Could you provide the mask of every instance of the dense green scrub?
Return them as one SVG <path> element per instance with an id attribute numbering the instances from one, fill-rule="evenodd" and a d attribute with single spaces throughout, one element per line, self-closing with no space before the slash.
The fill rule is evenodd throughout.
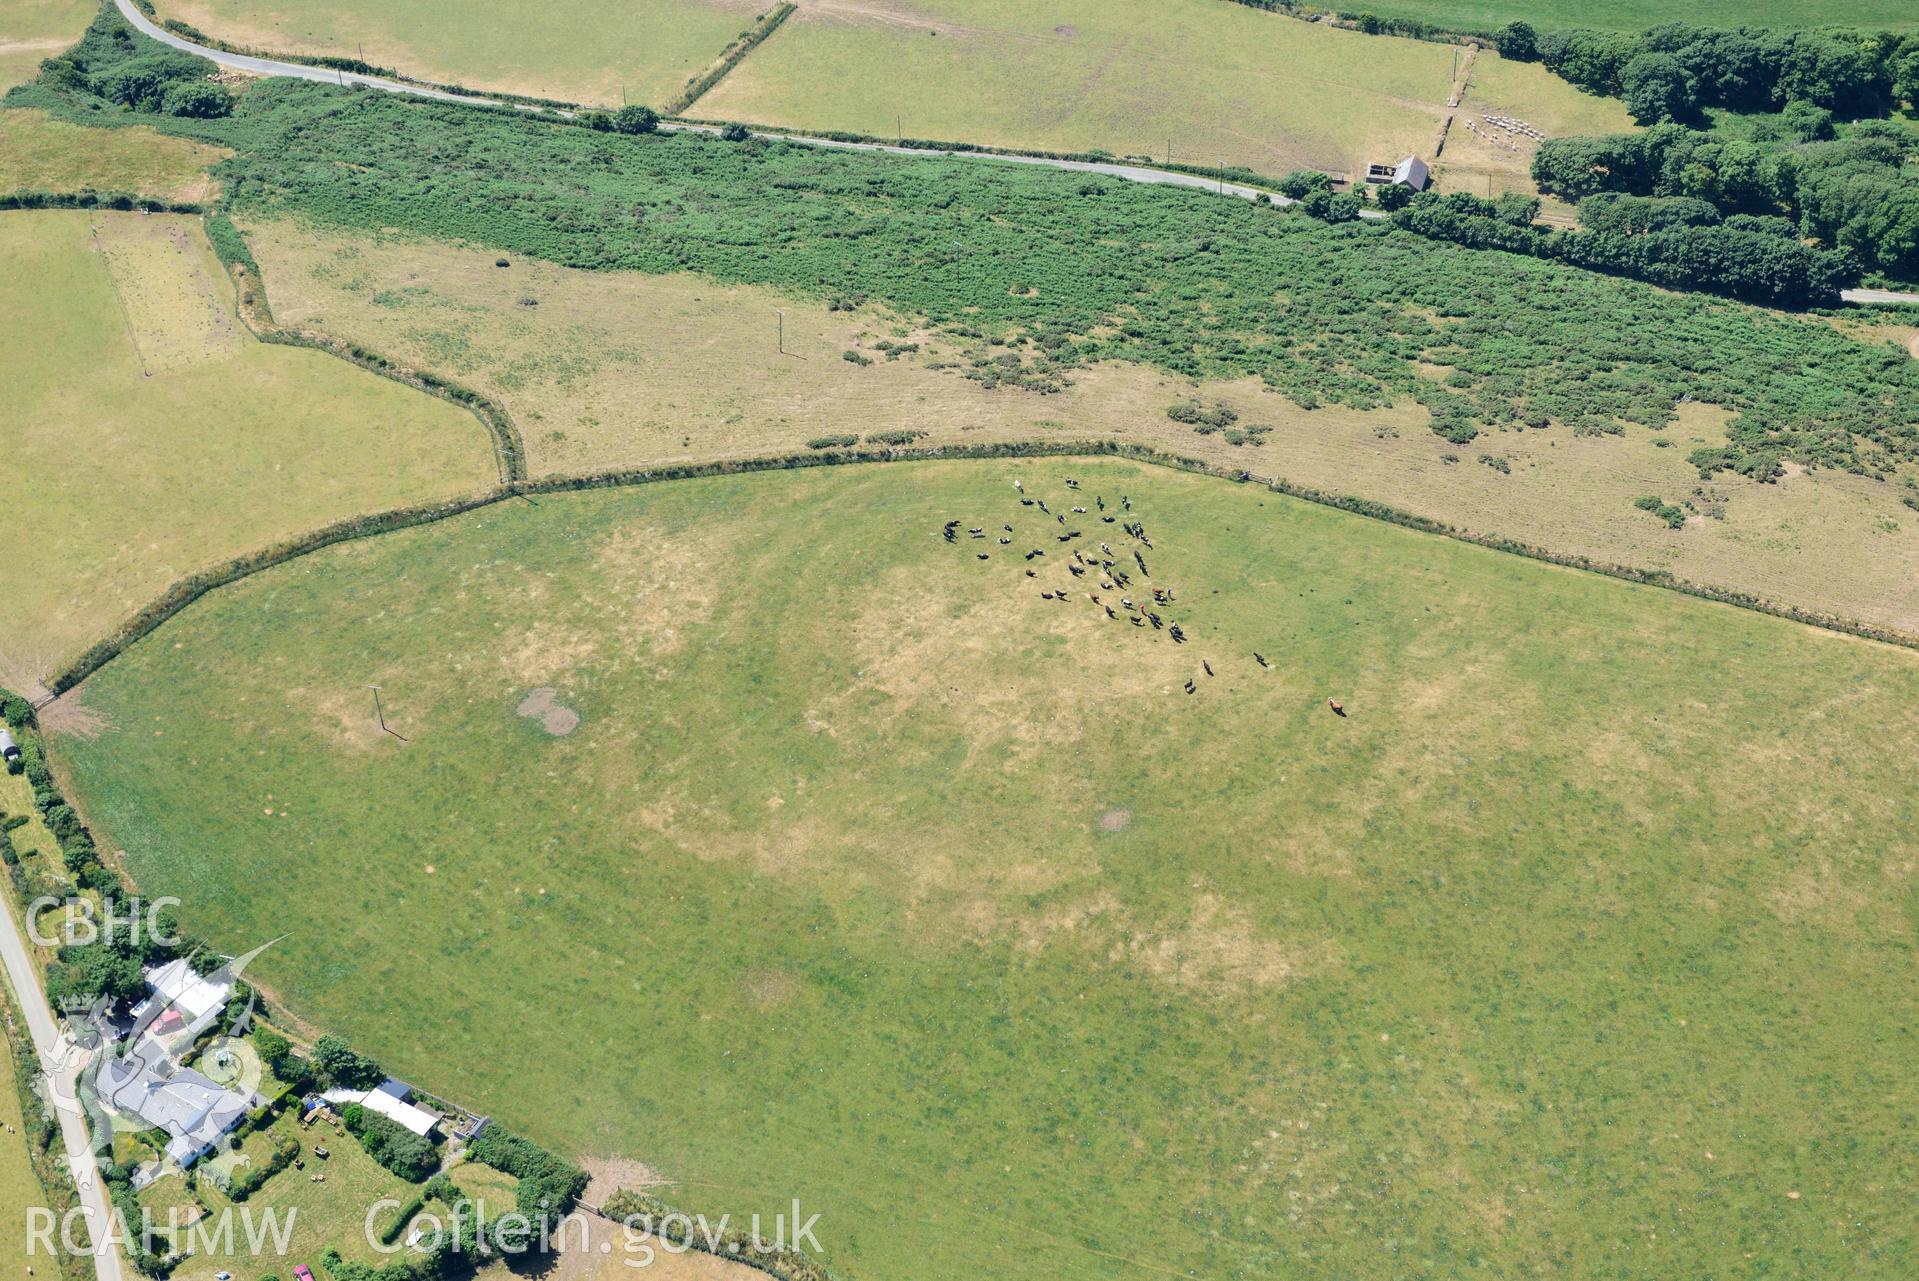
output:
<path id="1" fill-rule="evenodd" d="M 229 120 L 187 120 L 111 110 L 56 69 L 15 98 L 84 118 L 140 120 L 237 149 L 219 171 L 234 206 L 370 230 L 395 228 L 482 243 L 575 266 L 661 272 L 686 269 L 821 297 L 871 299 L 938 325 L 1002 341 L 1042 374 L 1100 358 L 1137 360 L 1190 376 L 1258 376 L 1303 404 L 1375 405 L 1411 396 L 1432 410 L 1437 431 L 1459 441 L 1488 426 L 1557 422 L 1603 432 L 1623 421 L 1663 424 L 1682 398 L 1741 410 L 1731 427 L 1734 453 L 1782 455 L 1877 473 L 1919 448 L 1919 368 L 1893 347 L 1865 345 L 1818 324 L 1356 224 L 1330 227 L 1235 200 L 1011 164 L 840 153 L 787 144 L 732 144 L 689 135 L 624 137 L 496 112 L 276 80 L 250 91 Z M 74 56 L 90 84 L 141 49 L 109 10 Z"/>

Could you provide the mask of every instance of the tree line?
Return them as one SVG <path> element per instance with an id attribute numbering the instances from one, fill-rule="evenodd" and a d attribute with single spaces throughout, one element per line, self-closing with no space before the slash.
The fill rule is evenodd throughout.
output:
<path id="1" fill-rule="evenodd" d="M 1785 112 L 1746 138 L 1727 137 L 1667 122 L 1639 133 L 1553 139 L 1541 145 L 1533 160 L 1532 175 L 1541 190 L 1580 203 L 1582 222 L 1589 227 L 1605 226 L 1622 210 L 1653 219 L 1680 216 L 1695 225 L 1704 220 L 1697 205 L 1708 205 L 1730 225 L 1806 237 L 1855 256 L 1862 265 L 1905 278 L 1919 277 L 1919 135 L 1894 122 L 1865 121 L 1852 125 L 1843 137 L 1833 137 L 1832 120 L 1816 109 Z M 1590 217 L 1587 204 L 1598 195 L 1652 197 L 1669 203 L 1601 204 Z"/>
<path id="2" fill-rule="evenodd" d="M 1569 29 L 1536 34 L 1529 24 L 1515 21 L 1497 32 L 1495 45 L 1506 58 L 1540 61 L 1561 77 L 1591 92 L 1623 98 L 1641 124 L 1694 117 L 1702 107 L 1717 106 L 1744 111 L 1776 111 L 1789 102 L 1808 102 L 1848 118 L 1880 116 L 1919 101 L 1919 35 L 1828 28 L 1785 31 L 1755 28 L 1713 29 L 1675 21 L 1638 33 Z"/>
<path id="3" fill-rule="evenodd" d="M 1393 216 L 1394 225 L 1427 237 L 1478 248 L 1496 248 L 1679 289 L 1700 290 L 1773 306 L 1798 308 L 1837 304 L 1840 291 L 1856 282 L 1860 270 L 1852 254 L 1811 247 L 1790 236 L 1745 226 L 1724 225 L 1715 217 L 1708 221 L 1641 218 L 1646 225 L 1635 230 L 1623 216 L 1611 228 L 1566 232 L 1533 225 L 1537 200 L 1504 198 L 1492 202 L 1466 193 L 1423 194 Z"/>

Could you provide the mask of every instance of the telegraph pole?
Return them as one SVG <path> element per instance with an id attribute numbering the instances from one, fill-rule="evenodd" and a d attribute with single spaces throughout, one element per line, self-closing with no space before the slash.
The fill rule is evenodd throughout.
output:
<path id="1" fill-rule="evenodd" d="M 784 355 L 783 329 L 784 325 L 784 308 L 775 308 L 778 327 L 778 353 Z"/>

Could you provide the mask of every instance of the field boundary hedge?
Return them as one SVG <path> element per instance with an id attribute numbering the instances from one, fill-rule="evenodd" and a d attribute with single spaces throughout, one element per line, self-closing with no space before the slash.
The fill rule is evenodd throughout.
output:
<path id="1" fill-rule="evenodd" d="M 598 1213 L 625 1226 L 637 1226 L 665 1240 L 761 1271 L 781 1281 L 832 1281 L 834 1274 L 819 1260 L 796 1249 L 777 1246 L 762 1248 L 750 1234 L 724 1226 L 711 1237 L 695 1229 L 691 1217 L 649 1194 L 619 1188 L 607 1197 Z M 674 1232 L 671 1226 L 676 1219 L 686 1224 L 684 1232 Z"/>
<path id="2" fill-rule="evenodd" d="M 1692 582 L 1662 570 L 1640 568 L 1552 550 L 1495 533 L 1477 532 L 1381 503 L 1111 439 L 1069 441 L 1022 441 L 890 448 L 811 451 L 655 467 L 636 467 L 517 481 L 464 497 L 350 517 L 241 556 L 181 579 L 52 677 L 48 685 L 55 697 L 67 692 L 207 593 L 334 544 L 439 522 L 513 498 L 645 485 L 670 481 L 855 464 L 1032 457 L 1115 457 L 1267 488 L 1270 492 L 1548 564 L 1658 588 L 1860 638 L 1919 651 L 1919 635 L 1842 616 L 1771 601 L 1754 593 Z"/>
<path id="3" fill-rule="evenodd" d="M 749 54 L 774 33 L 798 8 L 789 0 L 785 0 L 760 18 L 756 25 L 729 44 L 705 71 L 688 82 L 681 92 L 662 111 L 670 116 L 684 111 L 718 84 Z"/>
<path id="4" fill-rule="evenodd" d="M 200 202 L 168 200 L 164 198 L 143 196 L 124 191 L 100 191 L 85 188 L 75 191 L 51 191 L 36 189 L 20 189 L 0 194 L 0 211 L 52 209 L 106 209 L 118 211 L 153 213 L 206 214 L 209 207 Z"/>
<path id="5" fill-rule="evenodd" d="M 1382 16 L 1356 10 L 1343 10 L 1292 0 L 1229 0 L 1241 6 L 1306 22 L 1327 22 L 1341 29 L 1355 30 L 1368 35 L 1394 36 L 1431 43 L 1460 44 L 1471 42 L 1491 43 L 1495 37 L 1493 31 L 1454 28 L 1420 19 Z"/>
<path id="6" fill-rule="evenodd" d="M 478 419 L 492 440 L 502 485 L 525 479 L 525 451 L 520 431 L 504 408 L 487 396 L 430 372 L 406 368 L 371 350 L 346 341 L 279 326 L 273 319 L 265 296 L 263 274 L 238 230 L 226 216 L 197 203 L 148 199 L 121 192 L 105 193 L 84 190 L 70 193 L 27 191 L 0 194 L 0 211 L 104 208 L 122 211 L 200 214 L 210 245 L 237 285 L 239 317 L 257 341 L 322 351 L 370 372 L 459 406 Z"/>
<path id="7" fill-rule="evenodd" d="M 216 213 L 204 218 L 208 239 L 236 285 L 241 319 L 259 342 L 318 350 L 373 373 L 451 403 L 474 415 L 492 438 L 501 484 L 512 484 L 526 477 L 523 437 L 505 408 L 483 394 L 427 371 L 408 368 L 356 343 L 279 325 L 273 318 L 262 271 L 237 227 L 223 214 Z"/>
<path id="8" fill-rule="evenodd" d="M 1118 156 L 1106 151 L 1063 151 L 948 140 L 883 136 L 847 130 L 814 130 L 755 123 L 747 125 L 757 135 L 800 142 L 813 141 L 866 144 L 887 148 L 968 155 L 1008 157 L 1115 165 L 1202 177 L 1269 189 L 1276 197 L 1282 181 L 1243 166 L 1210 166 L 1154 160 L 1150 157 Z M 709 128 L 723 126 L 729 122 L 707 117 L 673 116 L 669 123 Z M 1341 174 L 1323 169 L 1331 177 L 1338 178 Z"/>

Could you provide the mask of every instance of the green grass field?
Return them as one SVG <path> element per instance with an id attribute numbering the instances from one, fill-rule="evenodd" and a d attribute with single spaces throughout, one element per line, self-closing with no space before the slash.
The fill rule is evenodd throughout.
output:
<path id="1" fill-rule="evenodd" d="M 147 890 L 180 894 L 192 924 L 232 949 L 288 933 L 262 960 L 277 1001 L 419 1081 L 572 1153 L 642 1159 L 678 1179 L 671 1200 L 705 1210 L 818 1209 L 820 1238 L 846 1277 L 1198 1277 L 1912 1275 L 1919 1173 L 1911 1156 L 1915 814 L 1906 768 L 1919 744 L 1919 657 L 1668 594 L 1538 565 L 1222 482 L 1117 462 L 1027 461 L 892 465 L 679 483 L 518 503 L 306 557 L 204 599 L 81 687 L 97 737 L 56 736 L 74 793 Z M 1013 480 L 1131 560 L 1092 499 L 1131 495 L 1152 573 L 1106 599 L 1170 587 L 1191 642 L 1105 618 L 1068 574 L 1061 525 L 1018 503 Z M 391 737 L 375 725 L 366 684 L 382 685 Z M 1015 525 L 1010 549 L 963 530 Z"/>
<path id="2" fill-rule="evenodd" d="M 179 18 L 225 40 L 281 52 L 356 57 L 415 76 L 489 89 L 618 106 L 624 93 L 634 102 L 665 103 L 772 3 L 755 0 L 647 0 L 639 4 L 605 0 L 562 0 L 558 3 L 494 0 L 479 11 L 461 0 L 299 0 L 158 0 L 161 16 Z"/>
<path id="3" fill-rule="evenodd" d="M 1810 4 L 1793 4 L 1775 0 L 1741 3 L 1737 0 L 1693 0 L 1680 11 L 1657 0 L 1469 0 L 1366 0 L 1363 11 L 1389 17 L 1413 18 L 1460 30 L 1491 31 L 1508 21 L 1525 20 L 1542 30 L 1576 27 L 1636 31 L 1679 19 L 1699 26 L 1732 28 L 1740 26 L 1793 27 L 1843 26 L 1864 29 L 1909 30 L 1919 26 L 1919 12 L 1903 0 L 1817 0 Z"/>
<path id="4" fill-rule="evenodd" d="M 237 322 L 232 290 L 193 218 L 78 212 L 0 213 L 0 350 L 7 352 L 7 424 L 0 438 L 1 512 L 13 551 L 0 565 L 0 683 L 25 689 L 192 570 L 348 515 L 485 487 L 495 475 L 489 437 L 468 413 L 317 352 L 259 344 Z"/>

